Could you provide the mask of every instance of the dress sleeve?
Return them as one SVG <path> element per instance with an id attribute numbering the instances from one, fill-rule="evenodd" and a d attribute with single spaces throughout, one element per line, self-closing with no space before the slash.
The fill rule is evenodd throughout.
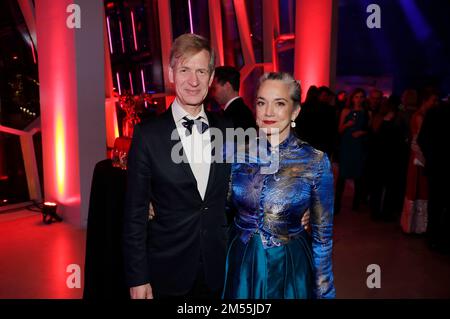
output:
<path id="1" fill-rule="evenodd" d="M 312 244 L 314 267 L 315 282 L 314 287 L 314 294 L 316 298 L 335 298 L 335 291 L 332 267 L 332 251 L 333 209 L 334 201 L 333 176 L 330 163 L 327 156 L 325 153 L 319 158 L 312 189 L 311 200 L 311 216 Z"/>

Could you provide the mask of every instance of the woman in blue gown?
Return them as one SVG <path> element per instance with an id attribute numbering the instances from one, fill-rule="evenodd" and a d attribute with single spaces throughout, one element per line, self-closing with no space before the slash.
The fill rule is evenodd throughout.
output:
<path id="1" fill-rule="evenodd" d="M 256 119 L 261 133 L 257 143 L 258 149 L 257 155 L 249 151 L 249 144 L 243 153 L 245 161 L 233 163 L 228 208 L 235 211 L 235 217 L 231 227 L 226 266 L 226 276 L 222 298 L 277 299 L 321 298 L 335 298 L 332 265 L 333 191 L 333 177 L 327 155 L 297 138 L 291 130 L 295 119 L 300 112 L 301 85 L 286 73 L 267 73 L 261 77 L 256 98 Z M 301 223 L 302 216 L 309 208 L 310 214 L 311 235 L 307 233 Z M 269 142 L 262 147 L 264 139 Z"/>

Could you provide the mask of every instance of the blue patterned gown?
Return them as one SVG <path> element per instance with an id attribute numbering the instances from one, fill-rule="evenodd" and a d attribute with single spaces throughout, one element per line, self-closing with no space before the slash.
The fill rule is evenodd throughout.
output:
<path id="1" fill-rule="evenodd" d="M 258 156 L 252 158 L 245 152 L 246 163 L 233 163 L 228 207 L 236 212 L 235 218 L 230 230 L 230 238 L 227 256 L 226 273 L 223 298 L 278 299 L 323 298 L 335 298 L 332 265 L 333 188 L 333 176 L 327 156 L 296 137 L 292 134 L 275 149 L 271 150 L 269 145 L 267 151 L 279 151 L 279 169 L 274 173 L 268 174 L 261 169 L 268 166 L 269 160 L 264 161 Z M 310 209 L 311 236 L 301 226 L 301 218 L 307 209 Z"/>

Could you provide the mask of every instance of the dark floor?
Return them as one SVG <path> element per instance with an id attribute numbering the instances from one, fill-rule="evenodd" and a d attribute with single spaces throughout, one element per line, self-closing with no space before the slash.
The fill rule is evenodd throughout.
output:
<path id="1" fill-rule="evenodd" d="M 342 202 L 344 206 L 341 212 L 335 219 L 334 272 L 338 298 L 450 298 L 450 257 L 432 252 L 427 247 L 422 237 L 404 235 L 396 223 L 375 222 L 371 221 L 367 212 L 353 213 L 346 204 L 350 202 L 348 198 Z M 66 281 L 69 275 L 66 271 L 68 265 L 77 264 L 83 269 L 84 260 L 85 232 L 63 223 L 48 225 L 44 225 L 39 214 L 23 211 L 0 215 L 0 298 L 82 298 L 82 288 L 67 288 Z M 381 270 L 381 288 L 369 289 L 365 283 L 370 274 L 366 272 L 367 265 L 378 264 Z"/>
<path id="2" fill-rule="evenodd" d="M 394 222 L 375 222 L 370 219 L 368 211 L 352 212 L 348 206 L 335 218 L 334 239 L 334 269 L 336 289 L 338 298 L 428 298 L 450 298 L 450 256 L 444 255 L 430 251 L 423 236 L 403 234 L 398 223 Z M 366 281 L 373 271 L 367 272 L 367 267 L 372 264 L 379 265 L 381 275 L 380 288 L 368 289 Z"/>

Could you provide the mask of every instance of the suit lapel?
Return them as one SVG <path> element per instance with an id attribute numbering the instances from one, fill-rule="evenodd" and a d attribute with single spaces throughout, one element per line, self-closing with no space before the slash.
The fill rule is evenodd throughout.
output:
<path id="1" fill-rule="evenodd" d="M 210 168 L 209 176 L 206 190 L 204 199 L 206 200 L 213 187 L 215 183 L 215 179 L 216 175 L 217 165 L 216 161 L 213 160 L 211 163 Z M 215 128 L 217 127 L 217 123 L 215 118 L 208 112 L 206 112 L 208 119 L 210 129 L 211 128 Z M 215 150 L 215 152 L 220 151 L 216 149 L 215 149 L 213 140 L 214 136 L 211 136 L 211 146 L 212 144 L 211 153 L 211 158 L 214 159 L 214 155 L 213 151 Z"/>
<path id="2" fill-rule="evenodd" d="M 172 114 L 171 105 L 167 110 L 164 115 L 167 122 L 168 131 L 167 131 L 169 142 L 170 140 L 168 153 L 171 153 L 175 146 L 179 143 L 182 143 Z M 201 196 L 198 190 L 197 181 L 192 171 L 188 160 L 183 147 L 181 147 L 183 159 L 181 163 L 177 164 L 183 169 L 185 173 L 193 184 L 194 191 L 197 195 L 199 200 L 201 200 Z M 174 132 L 175 139 L 172 140 L 172 132 Z"/>

